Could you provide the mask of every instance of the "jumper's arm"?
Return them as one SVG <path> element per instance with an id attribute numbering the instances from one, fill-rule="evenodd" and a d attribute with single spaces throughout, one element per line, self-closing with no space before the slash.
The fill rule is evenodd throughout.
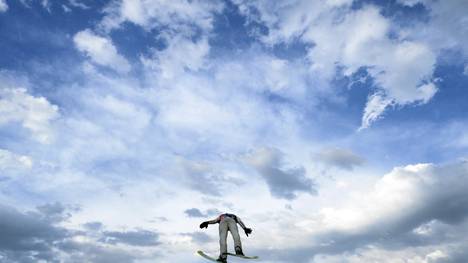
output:
<path id="1" fill-rule="evenodd" d="M 206 221 L 208 224 L 214 224 L 219 223 L 220 219 L 218 216 L 217 218 L 212 220 Z"/>
<path id="2" fill-rule="evenodd" d="M 246 229 L 246 226 L 245 225 L 239 217 L 237 217 L 237 223 L 244 229 Z"/>
<path id="3" fill-rule="evenodd" d="M 216 217 L 218 218 L 212 220 L 206 221 L 200 224 L 200 228 L 207 228 L 209 224 L 214 224 L 219 223 L 220 219 L 220 217 Z"/>
<path id="4" fill-rule="evenodd" d="M 249 228 L 245 226 L 245 225 L 239 217 L 237 217 L 236 220 L 238 224 L 242 227 L 246 235 L 247 236 L 252 233 L 252 229 Z"/>

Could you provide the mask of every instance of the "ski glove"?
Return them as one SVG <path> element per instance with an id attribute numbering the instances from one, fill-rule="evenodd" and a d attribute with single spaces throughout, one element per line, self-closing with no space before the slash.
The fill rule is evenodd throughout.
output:
<path id="1" fill-rule="evenodd" d="M 248 228 L 246 228 L 244 229 L 246 236 L 247 236 L 252 233 L 252 229 Z"/>
<path id="2" fill-rule="evenodd" d="M 208 228 L 208 222 L 204 222 L 200 224 L 200 228 L 203 229 L 204 228 Z"/>

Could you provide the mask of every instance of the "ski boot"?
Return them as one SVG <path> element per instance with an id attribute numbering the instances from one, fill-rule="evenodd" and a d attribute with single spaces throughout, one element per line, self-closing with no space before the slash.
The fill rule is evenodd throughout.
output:
<path id="1" fill-rule="evenodd" d="M 220 255 L 216 261 L 218 262 L 227 263 L 227 256 L 225 255 L 220 256 L 222 255 Z"/>
<path id="2" fill-rule="evenodd" d="M 240 246 L 236 246 L 235 249 L 236 255 L 241 256 L 245 256 L 243 252 L 241 247 Z"/>

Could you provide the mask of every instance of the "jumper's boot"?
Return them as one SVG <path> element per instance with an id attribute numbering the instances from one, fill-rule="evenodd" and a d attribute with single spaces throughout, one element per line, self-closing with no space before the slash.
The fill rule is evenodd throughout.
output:
<path id="1" fill-rule="evenodd" d="M 241 247 L 240 246 L 236 246 L 235 249 L 236 255 L 241 256 L 245 256 L 243 252 Z"/>
<path id="2" fill-rule="evenodd" d="M 227 263 L 227 255 L 223 254 L 224 255 L 220 255 L 216 261 L 218 262 Z"/>

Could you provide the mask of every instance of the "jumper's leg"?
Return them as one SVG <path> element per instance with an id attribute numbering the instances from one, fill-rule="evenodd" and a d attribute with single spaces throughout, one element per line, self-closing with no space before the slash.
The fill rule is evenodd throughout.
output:
<path id="1" fill-rule="evenodd" d="M 230 220 L 229 221 L 229 230 L 231 233 L 233 237 L 234 242 L 234 246 L 236 254 L 238 254 L 243 255 L 242 248 L 242 246 L 240 236 L 238 231 L 237 222 L 236 224 L 235 220 L 232 219 Z"/>
<path id="2" fill-rule="evenodd" d="M 228 228 L 228 223 L 224 220 L 223 220 L 219 223 L 219 227 L 220 249 L 220 254 L 219 259 L 224 260 L 222 259 L 226 260 L 227 256 L 227 235 L 229 227 Z"/>

